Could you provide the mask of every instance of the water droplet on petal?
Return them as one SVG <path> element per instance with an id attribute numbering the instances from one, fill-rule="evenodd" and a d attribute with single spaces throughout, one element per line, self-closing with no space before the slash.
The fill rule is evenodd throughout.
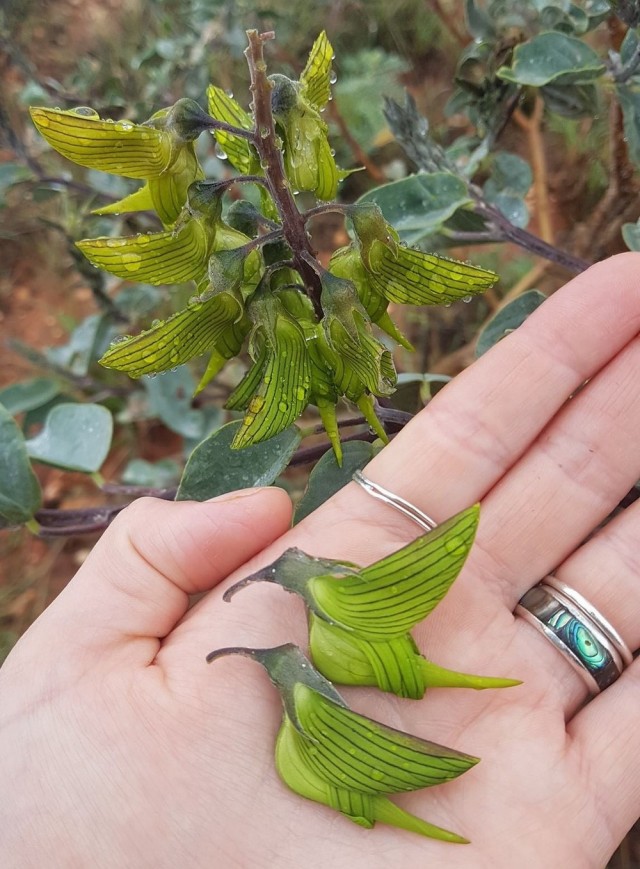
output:
<path id="1" fill-rule="evenodd" d="M 86 106 L 81 106 L 73 109 L 73 113 L 77 115 L 90 118 L 99 119 L 99 115 L 95 110 L 90 107 Z"/>
<path id="2" fill-rule="evenodd" d="M 122 253 L 122 261 L 124 266 L 127 271 L 137 271 L 140 267 L 142 263 L 142 258 L 139 254 L 133 253 Z"/>
<path id="3" fill-rule="evenodd" d="M 330 77 L 329 75 L 329 80 L 330 84 L 335 84 L 337 81 L 338 76 L 335 70 L 331 70 Z"/>

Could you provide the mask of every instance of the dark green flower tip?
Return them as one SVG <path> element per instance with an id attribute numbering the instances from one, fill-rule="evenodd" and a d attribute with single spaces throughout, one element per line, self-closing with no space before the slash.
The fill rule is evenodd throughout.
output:
<path id="1" fill-rule="evenodd" d="M 216 224 L 221 221 L 223 192 L 220 189 L 218 184 L 214 182 L 196 181 L 189 185 L 187 192 L 188 209 L 193 216 L 206 218 L 210 223 Z"/>
<path id="2" fill-rule="evenodd" d="M 310 556 L 296 548 L 289 548 L 278 559 L 255 573 L 241 580 L 229 588 L 223 595 L 223 599 L 229 602 L 236 593 L 247 586 L 257 582 L 268 582 L 279 585 L 288 591 L 301 597 L 309 604 L 313 604 L 313 598 L 307 594 L 307 587 L 310 580 L 319 576 L 330 576 L 337 579 L 348 575 L 358 576 L 358 566 L 341 561 L 318 558 Z"/>
<path id="3" fill-rule="evenodd" d="M 353 205 L 349 208 L 348 215 L 352 223 L 354 231 L 358 239 L 362 260 L 367 268 L 371 269 L 370 258 L 370 252 L 374 242 L 377 241 L 386 247 L 394 257 L 398 253 L 398 234 L 386 221 L 379 207 L 374 203 L 361 203 Z"/>
<path id="4" fill-rule="evenodd" d="M 169 110 L 165 118 L 166 129 L 184 142 L 194 141 L 203 131 L 212 128 L 212 119 L 200 106 L 196 101 L 188 98 L 180 98 Z"/>
<path id="5" fill-rule="evenodd" d="M 245 267 L 246 255 L 242 248 L 234 248 L 227 250 L 220 250 L 213 253 L 208 261 L 209 292 L 239 292 L 245 278 Z"/>
<path id="6" fill-rule="evenodd" d="M 254 649 L 243 647 L 228 647 L 210 652 L 206 659 L 208 663 L 228 655 L 239 655 L 250 658 L 260 664 L 266 671 L 271 681 L 280 693 L 285 711 L 296 727 L 301 730 L 296 707 L 295 690 L 297 685 L 304 685 L 318 695 L 324 697 L 341 706 L 347 705 L 334 687 L 318 672 L 295 644 L 288 643 L 274 648 Z"/>
<path id="7" fill-rule="evenodd" d="M 262 215 L 258 208 L 250 201 L 241 199 L 231 204 L 226 213 L 226 221 L 232 228 L 241 232 L 250 238 L 257 237 L 261 223 Z"/>
<path id="8" fill-rule="evenodd" d="M 358 296 L 354 283 L 350 280 L 336 276 L 330 272 L 323 270 L 320 275 L 321 285 L 321 305 L 325 315 L 324 322 L 326 335 L 331 342 L 331 326 L 334 321 L 338 321 L 353 340 L 358 342 L 358 326 L 354 317 L 354 312 L 359 311 L 363 317 L 368 319 L 366 312 Z"/>
<path id="9" fill-rule="evenodd" d="M 299 83 L 281 74 L 274 74 L 268 77 L 272 86 L 271 103 L 272 112 L 275 119 L 280 123 L 287 123 L 290 114 L 298 109 L 300 87 Z"/>

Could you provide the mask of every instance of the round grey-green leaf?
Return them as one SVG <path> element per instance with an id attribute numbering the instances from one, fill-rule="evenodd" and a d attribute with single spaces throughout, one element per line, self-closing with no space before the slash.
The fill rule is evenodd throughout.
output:
<path id="1" fill-rule="evenodd" d="M 373 202 L 379 206 L 385 218 L 399 233 L 403 241 L 411 245 L 428 235 L 434 234 L 457 210 L 472 205 L 465 182 L 452 173 L 438 172 L 436 173 L 420 173 L 373 189 L 360 198 L 358 202 Z"/>
<path id="2" fill-rule="evenodd" d="M 46 404 L 58 395 L 60 391 L 59 383 L 49 378 L 37 377 L 12 384 L 0 390 L 0 402 L 10 414 L 15 414 L 36 409 Z"/>
<path id="3" fill-rule="evenodd" d="M 240 449 L 232 449 L 231 444 L 242 422 L 234 421 L 223 426 L 201 442 L 193 451 L 186 465 L 175 500 L 190 500 L 203 501 L 234 490 L 270 485 L 287 466 L 301 439 L 300 430 L 294 425 L 268 440 Z"/>
<path id="4" fill-rule="evenodd" d="M 355 471 L 363 468 L 374 456 L 375 450 L 372 444 L 362 441 L 354 441 L 343 444 L 343 457 L 342 466 L 338 465 L 332 449 L 324 454 L 311 472 L 306 490 L 295 511 L 294 525 L 298 523 L 350 482 Z"/>
<path id="5" fill-rule="evenodd" d="M 43 430 L 37 435 L 26 442 L 27 452 L 32 459 L 49 465 L 68 470 L 90 473 L 98 471 L 109 452 L 113 429 L 113 420 L 109 411 L 100 405 L 90 404 L 64 403 L 56 405 L 47 416 Z"/>
<path id="6" fill-rule="evenodd" d="M 606 68 L 602 60 L 592 48 L 580 39 L 557 31 L 540 33 L 528 42 L 515 47 L 512 66 L 499 68 L 497 75 L 501 78 L 516 84 L 541 87 L 552 82 L 565 85 L 590 82 L 602 75 Z"/>
<path id="7" fill-rule="evenodd" d="M 0 527 L 21 524 L 30 520 L 41 505 L 41 492 L 39 483 L 31 467 L 22 432 L 9 412 L 0 404 Z"/>
<path id="8" fill-rule="evenodd" d="M 534 310 L 542 304 L 546 298 L 544 294 L 536 290 L 532 290 L 522 294 L 504 307 L 491 319 L 480 333 L 476 345 L 476 356 L 480 356 L 486 352 L 495 344 L 522 324 Z"/>

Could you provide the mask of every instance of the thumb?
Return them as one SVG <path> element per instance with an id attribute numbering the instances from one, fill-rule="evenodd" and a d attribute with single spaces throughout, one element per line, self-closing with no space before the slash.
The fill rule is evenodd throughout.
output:
<path id="1" fill-rule="evenodd" d="M 126 643 L 137 645 L 146 664 L 152 661 L 159 646 L 159 639 L 166 636 L 187 611 L 190 595 L 210 589 L 287 530 L 291 517 L 291 504 L 285 492 L 277 488 L 243 490 L 227 494 L 208 502 L 169 502 L 151 498 L 141 498 L 122 511 L 107 530 L 71 582 L 32 627 L 23 640 L 31 637 L 50 650 L 58 648 L 75 658 L 80 650 L 87 665 L 86 653 L 92 651 L 101 655 Z"/>

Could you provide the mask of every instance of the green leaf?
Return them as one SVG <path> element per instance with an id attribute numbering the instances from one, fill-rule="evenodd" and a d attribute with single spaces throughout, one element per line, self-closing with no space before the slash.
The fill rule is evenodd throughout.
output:
<path id="1" fill-rule="evenodd" d="M 199 444 L 189 458 L 182 477 L 176 499 L 202 501 L 235 490 L 272 484 L 289 463 L 301 440 L 300 429 L 292 426 L 269 440 L 240 450 L 233 449 L 231 445 L 242 424 L 239 420 L 223 426 Z"/>
<path id="2" fill-rule="evenodd" d="M 467 29 L 471 35 L 477 42 L 490 40 L 496 36 L 496 27 L 490 15 L 482 8 L 477 5 L 476 0 L 465 0 L 465 16 Z"/>
<path id="3" fill-rule="evenodd" d="M 342 467 L 339 466 L 333 451 L 326 452 L 317 463 L 310 474 L 306 490 L 295 511 L 294 524 L 300 522 L 331 497 L 350 482 L 355 471 L 362 468 L 373 458 L 375 451 L 371 444 L 361 441 L 352 441 L 344 444 L 342 448 Z"/>
<path id="4" fill-rule="evenodd" d="M 42 377 L 36 377 L 10 385 L 0 390 L 0 402 L 9 413 L 13 415 L 38 408 L 52 400 L 60 391 L 60 386 L 56 381 Z"/>
<path id="5" fill-rule="evenodd" d="M 411 245 L 440 228 L 455 212 L 472 204 L 464 181 L 451 173 L 437 172 L 435 173 L 420 173 L 401 180 L 373 189 L 360 198 L 358 202 L 373 202 L 379 206 L 385 218 L 398 232 L 402 240 Z"/>
<path id="6" fill-rule="evenodd" d="M 634 223 L 625 223 L 622 227 L 622 233 L 623 239 L 628 249 L 632 251 L 640 251 L 640 222 Z"/>
<path id="7" fill-rule="evenodd" d="M 486 196 L 494 196 L 501 191 L 507 191 L 523 196 L 527 194 L 533 181 L 533 175 L 529 163 L 517 155 L 512 153 L 502 151 L 494 154 L 491 169 L 491 177 L 485 182 L 484 189 Z"/>
<path id="8" fill-rule="evenodd" d="M 139 458 L 130 460 L 122 473 L 122 484 L 158 488 L 163 488 L 176 485 L 180 479 L 181 469 L 177 463 L 170 459 L 163 459 L 156 462 L 151 462 Z"/>
<path id="9" fill-rule="evenodd" d="M 0 208 L 5 205 L 4 199 L 9 188 L 22 181 L 28 180 L 33 178 L 32 172 L 20 163 L 5 162 L 0 165 Z"/>
<path id="10" fill-rule="evenodd" d="M 314 43 L 307 60 L 305 68 L 300 78 L 300 82 L 302 86 L 302 95 L 316 110 L 322 110 L 330 99 L 331 69 L 333 57 L 333 49 L 327 37 L 326 32 L 322 31 Z"/>
<path id="11" fill-rule="evenodd" d="M 142 382 L 148 394 L 150 414 L 158 417 L 172 430 L 186 438 L 194 439 L 202 437 L 204 433 L 204 419 L 201 411 L 191 407 L 193 394 L 195 389 L 195 382 L 189 370 L 185 366 L 181 366 L 175 370 L 168 371 L 156 377 L 144 377 Z"/>
<path id="12" fill-rule="evenodd" d="M 491 319 L 480 333 L 476 345 L 476 356 L 480 356 L 486 352 L 496 343 L 523 323 L 531 313 L 545 301 L 546 296 L 537 290 L 532 290 L 522 294 L 504 307 Z"/>
<path id="13" fill-rule="evenodd" d="M 15 525 L 24 523 L 30 520 L 41 505 L 41 492 L 39 483 L 31 467 L 23 435 L 12 416 L 4 407 L 0 405 L 0 523 L 4 525 Z"/>
<path id="14" fill-rule="evenodd" d="M 529 213 L 526 205 L 523 200 L 533 181 L 532 171 L 528 163 L 517 155 L 505 152 L 499 152 L 494 156 L 491 175 L 484 185 L 484 192 L 487 200 L 493 204 L 516 226 L 525 227 L 529 220 Z"/>
<path id="15" fill-rule="evenodd" d="M 602 75 L 607 68 L 595 51 L 581 39 L 556 31 L 539 34 L 529 41 L 516 47 L 514 52 L 512 67 L 501 67 L 497 73 L 498 77 L 516 84 L 541 87 L 552 82 L 559 85 L 585 83 L 590 82 Z"/>
<path id="16" fill-rule="evenodd" d="M 104 314 L 96 314 L 88 317 L 77 327 L 73 331 L 67 344 L 50 348 L 46 352 L 47 358 L 57 365 L 67 369 L 73 374 L 82 377 L 87 375 L 92 362 L 96 359 L 102 348 L 104 340 L 111 327 L 111 322 L 108 316 Z"/>
<path id="17" fill-rule="evenodd" d="M 632 79 L 626 84 L 621 84 L 616 87 L 617 96 L 623 112 L 624 131 L 630 159 L 636 164 L 640 164 L 640 80 Z"/>
<path id="18" fill-rule="evenodd" d="M 96 404 L 83 404 L 69 403 L 56 405 L 47 416 L 44 428 L 40 433 L 26 442 L 26 446 L 29 456 L 34 460 L 63 469 L 91 473 L 97 472 L 106 458 L 110 448 L 113 429 L 113 421 L 111 413 L 105 408 Z"/>
<path id="19" fill-rule="evenodd" d="M 33 122 L 47 142 L 61 154 L 79 165 L 132 178 L 143 179 L 157 178 L 168 166 L 172 158 L 171 138 L 166 132 L 127 121 L 112 122 L 100 119 L 94 110 L 84 108 L 66 111 L 55 109 L 32 107 L 30 111 Z"/>
<path id="20" fill-rule="evenodd" d="M 541 88 L 541 92 L 548 110 L 559 115 L 572 119 L 577 119 L 583 117 L 591 117 L 598 114 L 598 107 L 599 101 L 597 87 L 592 84 L 558 85 L 551 84 Z"/>

